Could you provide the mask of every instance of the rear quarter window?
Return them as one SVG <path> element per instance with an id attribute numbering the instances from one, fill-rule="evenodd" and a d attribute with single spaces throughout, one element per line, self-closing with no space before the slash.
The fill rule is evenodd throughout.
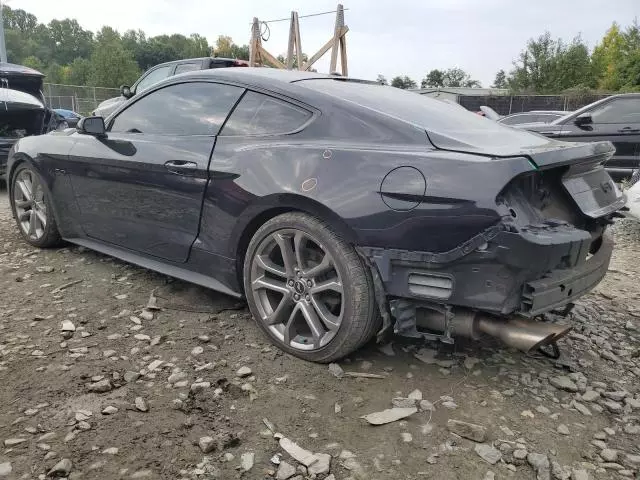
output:
<path id="1" fill-rule="evenodd" d="M 247 91 L 233 112 L 222 130 L 221 135 L 261 135 L 284 134 L 297 130 L 305 124 L 312 116 L 311 112 L 285 101 L 263 94 L 251 91 Z"/>

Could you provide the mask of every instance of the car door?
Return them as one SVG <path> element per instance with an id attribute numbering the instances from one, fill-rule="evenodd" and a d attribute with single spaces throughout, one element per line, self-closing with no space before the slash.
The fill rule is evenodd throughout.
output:
<path id="1" fill-rule="evenodd" d="M 607 163 L 607 167 L 630 169 L 638 165 L 640 152 L 640 97 L 613 97 L 607 101 L 598 104 L 586 111 L 582 111 L 579 115 L 569 118 L 562 128 L 561 134 L 562 140 L 577 141 L 594 141 L 607 140 L 612 142 L 616 149 L 614 157 Z M 590 121 L 580 125 L 580 117 L 589 120 L 590 116 Z"/>
<path id="2" fill-rule="evenodd" d="M 185 262 L 198 232 L 202 202 L 208 179 L 208 167 L 218 131 L 243 91 L 241 87 L 207 82 L 183 82 L 157 88 L 137 99 L 111 119 L 104 139 L 77 133 L 77 140 L 69 155 L 68 173 L 80 214 L 81 226 L 88 237 L 139 252 L 175 262 Z"/>

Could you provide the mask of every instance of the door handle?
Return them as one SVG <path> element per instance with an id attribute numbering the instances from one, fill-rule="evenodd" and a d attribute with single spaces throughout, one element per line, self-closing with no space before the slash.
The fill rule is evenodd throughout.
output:
<path id="1" fill-rule="evenodd" d="M 635 133 L 640 132 L 640 128 L 625 127 L 623 128 L 618 130 L 619 133 Z"/>
<path id="2" fill-rule="evenodd" d="M 188 169 L 196 169 L 198 165 L 194 162 L 183 161 L 177 160 L 173 160 L 175 161 L 168 161 L 163 165 L 169 169 L 173 168 Z"/>
<path id="3" fill-rule="evenodd" d="M 176 160 L 164 162 L 165 168 L 170 172 L 174 174 L 181 175 L 194 175 L 190 172 L 197 169 L 197 163 L 187 161 Z"/>

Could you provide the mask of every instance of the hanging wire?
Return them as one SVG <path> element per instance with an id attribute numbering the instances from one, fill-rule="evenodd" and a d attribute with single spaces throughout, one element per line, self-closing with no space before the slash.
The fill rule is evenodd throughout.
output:
<path id="1" fill-rule="evenodd" d="M 260 30 L 260 35 L 262 39 L 262 41 L 268 41 L 270 37 L 270 28 L 267 22 L 262 21 L 261 23 Z"/>
<path id="2" fill-rule="evenodd" d="M 322 12 L 311 14 L 303 15 L 299 15 L 298 17 L 299 19 L 312 17 L 330 14 L 338 12 L 336 11 L 338 10 L 334 10 L 330 11 Z M 260 22 L 265 24 L 285 21 L 289 21 L 291 17 L 287 17 L 285 18 L 276 19 Z M 349 8 L 345 8 L 342 10 L 346 11 L 350 9 Z"/>

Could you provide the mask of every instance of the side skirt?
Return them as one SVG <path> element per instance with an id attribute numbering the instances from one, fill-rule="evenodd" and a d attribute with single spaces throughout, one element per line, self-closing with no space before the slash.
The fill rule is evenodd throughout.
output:
<path id="1" fill-rule="evenodd" d="M 87 238 L 65 238 L 64 240 L 119 259 L 132 264 L 192 283 L 205 287 L 236 298 L 242 298 L 241 294 L 230 289 L 214 278 L 188 270 L 180 266 L 141 255 L 139 253 L 124 249 Z"/>

